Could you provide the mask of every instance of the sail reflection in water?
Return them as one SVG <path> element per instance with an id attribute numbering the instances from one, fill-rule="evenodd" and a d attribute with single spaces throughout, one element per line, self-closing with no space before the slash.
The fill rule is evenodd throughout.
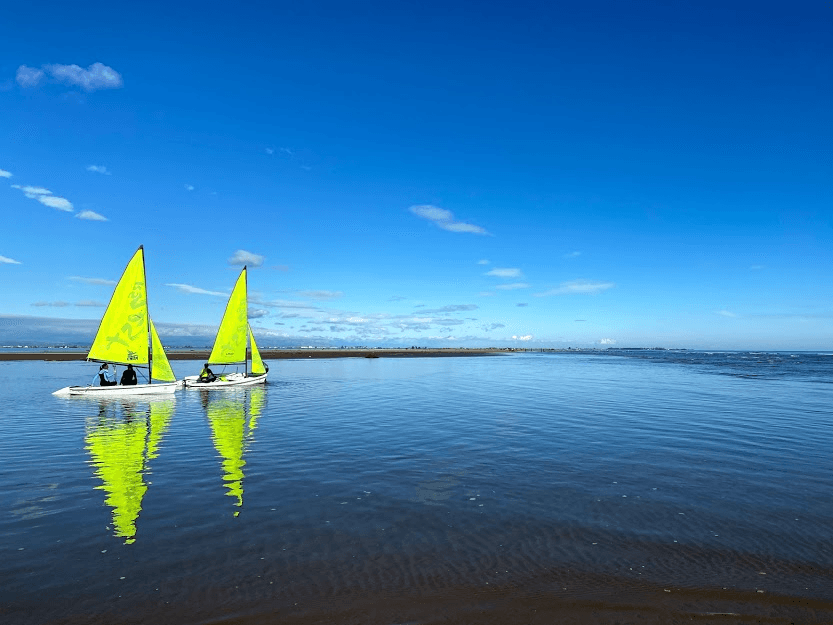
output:
<path id="1" fill-rule="evenodd" d="M 253 433 L 266 402 L 265 389 L 260 386 L 237 390 L 227 389 L 222 396 L 209 396 L 208 391 L 202 391 L 202 399 L 211 429 L 212 439 L 219 455 L 222 459 L 223 478 L 224 484 L 228 491 L 226 495 L 235 498 L 235 507 L 242 507 L 243 503 L 244 456 L 253 437 Z M 233 516 L 240 515 L 238 509 Z"/>
<path id="2" fill-rule="evenodd" d="M 124 398 L 97 401 L 98 415 L 87 419 L 85 442 L 95 474 L 103 483 L 95 488 L 105 491 L 105 504 L 112 508 L 114 536 L 125 538 L 125 544 L 132 544 L 136 538 L 136 522 L 148 487 L 144 480 L 144 475 L 148 470 L 148 461 L 158 457 L 160 444 L 169 427 L 175 405 L 174 398 L 136 400 Z"/>

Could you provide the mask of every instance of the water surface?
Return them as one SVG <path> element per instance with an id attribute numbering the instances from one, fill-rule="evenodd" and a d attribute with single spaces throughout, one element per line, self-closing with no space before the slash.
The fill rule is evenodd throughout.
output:
<path id="1" fill-rule="evenodd" d="M 105 401 L 52 397 L 51 390 L 91 379 L 94 365 L 75 362 L 3 362 L 0 415 L 6 428 L 0 446 L 0 614 L 9 623 L 80 622 L 343 622 L 471 622 L 472 618 L 502 622 L 524 605 L 561 615 L 595 605 L 597 622 L 624 605 L 660 622 L 712 612 L 768 616 L 774 622 L 825 622 L 833 617 L 833 415 L 833 355 L 622 351 L 612 354 L 525 354 L 470 358 L 352 359 L 275 361 L 266 387 L 209 392 L 186 389 L 168 397 Z M 198 371 L 200 363 L 174 361 L 178 376 Z M 711 615 L 708 622 L 731 622 L 732 616 Z"/>

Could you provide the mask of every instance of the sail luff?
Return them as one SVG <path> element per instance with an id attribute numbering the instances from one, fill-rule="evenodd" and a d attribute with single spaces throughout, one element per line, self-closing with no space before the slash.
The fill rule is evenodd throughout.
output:
<path id="1" fill-rule="evenodd" d="M 145 277 L 144 283 L 146 314 L 146 333 L 148 337 L 148 384 L 153 384 L 153 341 L 151 335 L 151 324 L 148 305 L 147 307 L 147 296 L 146 271 L 144 254 L 142 254 L 142 263 L 143 273 Z M 143 245 L 140 245 L 140 249 L 143 249 Z"/>

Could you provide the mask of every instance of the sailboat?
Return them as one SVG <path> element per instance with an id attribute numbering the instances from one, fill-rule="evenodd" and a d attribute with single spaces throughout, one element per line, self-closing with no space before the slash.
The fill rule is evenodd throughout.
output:
<path id="1" fill-rule="evenodd" d="M 87 357 L 87 361 L 130 366 L 148 369 L 148 383 L 125 386 L 72 386 L 55 391 L 52 395 L 93 395 L 97 397 L 108 397 L 112 395 L 136 395 L 154 393 L 173 393 L 180 385 L 171 368 L 152 321 L 148 313 L 143 246 L 140 246 L 129 262 L 116 286 Z M 153 385 L 153 379 L 163 382 Z"/>
<path id="2" fill-rule="evenodd" d="M 244 371 L 220 375 L 212 382 L 199 381 L 199 376 L 185 376 L 184 381 L 185 386 L 206 389 L 214 389 L 227 387 L 260 384 L 265 383 L 268 371 L 261 358 L 248 319 L 247 296 L 247 267 L 244 266 L 230 296 L 208 361 L 208 365 L 244 365 Z M 251 348 L 252 369 L 248 371 L 247 341 Z"/>

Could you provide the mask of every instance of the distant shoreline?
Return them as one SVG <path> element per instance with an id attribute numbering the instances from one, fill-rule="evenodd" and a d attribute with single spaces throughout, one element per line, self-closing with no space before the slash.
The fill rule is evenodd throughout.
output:
<path id="1" fill-rule="evenodd" d="M 414 357 L 458 357 L 487 356 L 521 350 L 491 348 L 483 349 L 437 348 L 415 349 L 279 349 L 275 350 L 265 349 L 260 350 L 261 357 L 266 360 L 322 358 L 391 358 Z M 88 350 L 52 349 L 54 350 L 34 349 L 17 351 L 0 352 L 0 361 L 38 360 L 45 361 L 85 361 Z M 172 349 L 166 351 L 169 360 L 207 360 L 211 352 L 207 349 Z"/>

